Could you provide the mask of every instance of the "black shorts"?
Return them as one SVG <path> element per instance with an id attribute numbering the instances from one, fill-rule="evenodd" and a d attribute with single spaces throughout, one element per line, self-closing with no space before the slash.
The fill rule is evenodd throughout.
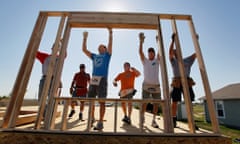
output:
<path id="1" fill-rule="evenodd" d="M 173 102 L 181 101 L 181 94 L 183 93 L 183 89 L 182 86 L 179 88 L 173 87 L 173 89 L 170 94 L 171 97 Z M 193 90 L 192 87 L 189 87 L 189 92 L 191 100 L 192 101 L 196 100 L 195 99 L 195 95 Z"/>

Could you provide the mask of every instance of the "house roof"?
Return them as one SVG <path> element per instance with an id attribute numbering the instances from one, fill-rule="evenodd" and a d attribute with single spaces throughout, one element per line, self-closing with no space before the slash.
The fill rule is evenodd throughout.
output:
<path id="1" fill-rule="evenodd" d="M 231 84 L 217 90 L 213 92 L 212 93 L 213 99 L 217 99 L 215 100 L 220 99 L 240 99 L 240 83 L 235 83 L 237 84 Z M 206 96 L 199 98 L 200 100 L 202 99 L 206 99 Z"/>

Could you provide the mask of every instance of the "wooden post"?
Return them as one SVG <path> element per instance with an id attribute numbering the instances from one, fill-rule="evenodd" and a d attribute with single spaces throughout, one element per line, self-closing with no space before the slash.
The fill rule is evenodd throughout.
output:
<path id="1" fill-rule="evenodd" d="M 61 130 L 66 130 L 67 126 L 67 115 L 69 108 L 70 101 L 71 102 L 73 101 L 69 99 L 66 99 L 64 102 L 64 107 L 63 111 L 62 120 Z"/>
<path id="2" fill-rule="evenodd" d="M 2 127 L 5 128 L 14 128 L 16 125 L 17 118 L 19 114 L 21 106 L 32 69 L 34 61 L 48 17 L 53 16 L 62 17 L 59 26 L 58 31 L 53 49 L 47 76 L 43 87 L 37 119 L 35 123 L 35 128 L 39 129 L 43 117 L 47 96 L 49 95 L 48 107 L 45 121 L 44 123 L 45 129 L 50 129 L 54 128 L 55 117 L 57 109 L 57 105 L 55 101 L 56 93 L 59 85 L 69 38 L 72 27 L 104 28 L 107 26 L 111 26 L 113 28 L 120 28 L 135 29 L 139 28 L 144 29 L 151 29 L 158 30 L 158 37 L 159 35 L 158 43 L 159 45 L 158 52 L 160 56 L 160 62 L 162 81 L 164 101 L 162 105 L 164 117 L 164 133 L 173 133 L 173 126 L 171 118 L 171 112 L 168 78 L 163 42 L 160 19 L 172 20 L 172 26 L 173 30 L 176 34 L 175 41 L 176 48 L 179 59 L 178 62 L 182 79 L 181 80 L 183 85 L 184 97 L 186 104 L 186 108 L 188 115 L 189 127 L 191 132 L 195 134 L 195 126 L 193 118 L 193 112 L 188 89 L 188 85 L 186 77 L 183 72 L 185 72 L 182 57 L 180 44 L 175 20 L 188 20 L 195 48 L 206 95 L 210 116 L 213 126 L 213 130 L 215 133 L 219 133 L 218 121 L 215 112 L 214 105 L 208 80 L 199 44 L 196 38 L 196 32 L 190 15 L 185 15 L 164 14 L 124 13 L 88 12 L 40 12 L 23 59 L 12 92 L 10 101 L 4 117 Z M 55 58 L 56 60 L 58 46 L 62 33 L 66 17 L 68 17 L 68 21 L 66 22 L 62 45 L 59 57 L 59 60 L 56 64 Z M 92 104 L 96 104 L 90 99 L 88 125 L 87 130 L 90 131 Z M 142 115 L 141 111 L 142 101 L 139 102 L 140 108 L 140 125 L 141 133 L 143 130 Z M 62 124 L 62 129 L 66 129 L 66 125 Z M 65 117 L 68 110 L 64 109 Z M 50 83 L 52 79 L 52 86 L 50 90 Z M 116 132 L 116 126 L 114 126 L 114 132 Z"/>
<path id="3" fill-rule="evenodd" d="M 61 49 L 59 58 L 57 62 L 56 69 L 56 71 L 54 73 L 53 82 L 53 86 L 51 87 L 49 104 L 49 108 L 47 112 L 47 117 L 49 118 L 46 122 L 45 128 L 48 129 L 51 127 L 53 121 L 52 120 L 54 114 L 55 116 L 56 111 L 54 111 L 54 105 L 55 101 L 54 97 L 56 97 L 56 93 L 58 88 L 59 88 L 59 85 L 61 77 L 64 61 L 65 57 L 66 59 L 67 50 L 67 46 L 70 34 L 70 30 L 71 30 L 69 23 L 67 22 L 63 38 L 63 41 Z"/>
<path id="4" fill-rule="evenodd" d="M 158 51 L 160 58 L 160 65 L 161 75 L 162 81 L 163 95 L 165 101 L 164 102 L 163 110 L 164 128 L 164 132 L 167 133 L 173 133 L 173 126 L 171 112 L 171 103 L 169 93 L 169 87 L 168 78 L 166 62 L 166 57 L 165 55 L 163 42 L 161 26 L 160 19 L 159 15 L 158 17 L 158 40 L 157 38 L 158 46 Z"/>
<path id="5" fill-rule="evenodd" d="M 177 28 L 176 21 L 174 20 L 172 20 L 172 25 L 173 31 L 176 35 L 175 36 L 175 43 L 176 49 L 178 60 L 178 64 L 181 77 L 181 81 L 183 89 L 184 100 L 186 105 L 186 109 L 188 118 L 188 123 L 190 131 L 190 132 L 195 133 L 195 123 L 193 117 L 193 112 L 192 103 L 190 99 L 189 88 L 186 76 L 185 75 L 185 71 L 184 66 L 183 59 L 181 51 L 180 41 L 179 41 Z"/>
<path id="6" fill-rule="evenodd" d="M 57 54 L 57 50 L 58 52 L 60 39 L 59 37 L 55 42 L 53 46 L 52 52 L 50 60 L 50 64 L 48 66 L 48 70 L 45 81 L 44 82 L 43 88 L 41 94 L 39 111 L 38 112 L 38 116 L 35 124 L 35 128 L 38 129 L 40 128 L 40 126 L 42 119 L 47 116 L 46 113 L 48 111 L 46 111 L 49 106 L 50 105 L 46 105 L 47 98 L 49 94 L 49 91 L 53 84 L 51 84 L 51 83 L 53 76 L 53 71 L 55 67 L 56 60 Z M 44 120 L 46 120 L 45 118 Z M 48 100 L 49 102 L 49 99 Z M 44 115 L 45 113 L 45 116 Z"/>
<path id="7" fill-rule="evenodd" d="M 60 96 L 56 93 L 58 88 L 59 88 L 59 86 L 60 80 L 58 83 L 54 83 L 55 81 L 54 82 L 55 78 L 54 80 L 56 74 L 54 74 L 58 71 L 59 71 L 57 67 L 56 68 L 56 63 L 55 63 L 53 71 L 53 82 L 51 88 L 55 86 L 56 84 L 56 88 L 57 87 L 55 91 L 52 91 L 55 93 L 51 93 L 50 91 L 50 95 L 48 103 L 47 115 L 48 115 L 49 109 L 50 111 L 53 106 L 53 111 L 50 113 L 54 116 L 51 117 L 53 118 L 48 120 L 52 121 L 51 126 L 49 127 L 53 128 L 54 126 L 54 124 L 56 116 L 57 107 L 57 103 L 56 103 L 54 98 L 51 98 L 57 96 L 57 97 Z M 62 17 L 59 24 L 57 35 L 56 37 L 55 42 L 59 42 L 62 36 L 62 33 L 65 21 L 65 17 L 63 15 Z M 62 46 L 65 40 L 63 39 L 62 38 L 61 46 Z M 59 51 L 59 47 L 57 47 L 58 49 Z M 52 88 L 51 90 L 53 90 Z"/>
<path id="8" fill-rule="evenodd" d="M 118 101 L 114 101 L 114 133 L 118 132 L 117 131 L 117 121 L 118 107 Z"/>
<path id="9" fill-rule="evenodd" d="M 212 95 L 210 87 L 206 70 L 203 58 L 201 51 L 199 41 L 198 43 L 197 33 L 196 33 L 194 25 L 192 20 L 189 20 L 189 25 L 192 36 L 195 49 L 199 66 L 200 73 L 202 77 L 202 81 L 204 88 L 207 101 L 208 107 L 209 112 L 212 125 L 213 131 L 216 133 L 220 133 L 219 127 L 218 120 L 216 116 L 216 113 L 213 100 L 212 97 Z"/>
<path id="10" fill-rule="evenodd" d="M 40 13 L 36 22 L 35 25 L 31 38 L 29 42 L 20 68 L 11 94 L 11 98 L 7 108 L 6 114 L 5 114 L 3 122 L 2 127 L 5 128 L 15 127 L 17 118 L 19 114 L 21 105 L 23 101 L 25 92 L 26 92 L 26 89 L 32 69 L 35 57 L 41 38 L 42 38 L 43 30 L 45 26 L 47 18 L 42 15 L 42 13 Z"/>

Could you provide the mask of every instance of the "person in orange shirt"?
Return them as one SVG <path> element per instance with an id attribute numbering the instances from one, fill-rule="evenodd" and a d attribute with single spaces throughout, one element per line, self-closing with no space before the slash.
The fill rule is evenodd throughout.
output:
<path id="1" fill-rule="evenodd" d="M 136 77 L 140 76 L 140 72 L 136 69 L 135 68 L 130 66 L 130 63 L 126 62 L 124 64 L 124 72 L 118 74 L 117 76 L 114 80 L 113 84 L 116 88 L 117 86 L 117 82 L 119 81 L 121 82 L 121 86 L 120 90 L 119 95 L 121 99 L 132 99 L 136 92 L 135 88 L 134 87 L 134 82 Z M 122 102 L 122 108 L 124 115 L 124 119 L 123 117 L 122 121 L 128 124 L 131 124 L 131 118 L 132 106 L 132 102 L 128 102 L 128 115 L 127 113 L 126 102 Z"/>

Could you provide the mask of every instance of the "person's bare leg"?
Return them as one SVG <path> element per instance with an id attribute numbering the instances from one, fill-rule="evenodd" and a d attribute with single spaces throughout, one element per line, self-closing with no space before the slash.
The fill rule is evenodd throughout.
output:
<path id="1" fill-rule="evenodd" d="M 102 123 L 104 118 L 105 112 L 105 102 L 100 102 L 100 120 Z"/>
<path id="2" fill-rule="evenodd" d="M 71 109 L 74 110 L 75 110 L 75 101 L 72 101 L 71 104 Z"/>
<path id="3" fill-rule="evenodd" d="M 94 114 L 95 112 L 95 102 L 93 100 L 92 105 L 91 110 L 92 108 L 91 115 L 93 121 L 95 118 Z"/>
<path id="4" fill-rule="evenodd" d="M 121 103 L 122 107 L 122 111 L 123 109 L 124 116 L 127 116 L 126 107 L 126 103 L 124 102 Z"/>
<path id="5" fill-rule="evenodd" d="M 132 102 L 129 102 L 128 105 L 128 116 L 131 120 L 132 107 Z"/>
<path id="6" fill-rule="evenodd" d="M 144 114 L 146 110 L 147 104 L 145 103 L 142 104 L 142 108 L 141 112 Z"/>
<path id="7" fill-rule="evenodd" d="M 176 127 L 176 126 L 177 116 L 176 118 L 177 114 L 177 102 L 172 102 L 172 112 L 173 122 L 173 126 Z"/>
<path id="8" fill-rule="evenodd" d="M 153 116 L 152 123 L 152 127 L 156 128 L 160 128 L 159 127 L 156 121 L 155 120 L 158 110 L 158 106 L 160 106 L 156 103 L 154 103 L 153 106 Z"/>
<path id="9" fill-rule="evenodd" d="M 153 109 L 153 120 L 155 120 L 158 110 L 159 104 L 155 103 L 154 102 Z"/>
<path id="10" fill-rule="evenodd" d="M 146 122 L 145 121 L 145 115 L 144 117 L 146 110 L 147 104 L 145 103 L 142 104 L 141 115 L 142 115 L 141 118 L 142 123 Z"/>
<path id="11" fill-rule="evenodd" d="M 172 116 L 175 117 L 176 117 L 177 111 L 177 102 L 172 102 Z"/>
<path id="12" fill-rule="evenodd" d="M 84 105 L 84 101 L 80 101 L 80 107 L 79 120 L 83 120 L 83 115 Z"/>
<path id="13" fill-rule="evenodd" d="M 80 104 L 80 112 L 82 113 L 84 109 L 84 101 L 81 101 Z"/>

